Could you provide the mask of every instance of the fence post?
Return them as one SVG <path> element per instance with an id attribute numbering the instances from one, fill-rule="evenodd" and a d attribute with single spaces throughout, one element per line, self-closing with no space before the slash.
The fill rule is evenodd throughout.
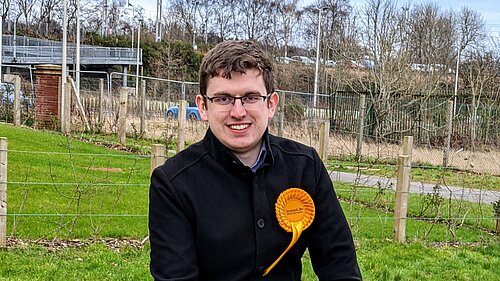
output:
<path id="1" fill-rule="evenodd" d="M 165 153 L 166 149 L 165 145 L 159 144 L 153 144 L 151 148 L 151 163 L 150 172 L 151 174 L 154 170 L 156 168 L 163 164 L 165 161 L 166 155 Z"/>
<path id="2" fill-rule="evenodd" d="M 452 100 L 449 100 L 447 104 L 448 108 L 447 125 L 447 134 L 445 146 L 443 154 L 443 166 L 447 168 L 449 161 L 449 154 L 451 147 L 452 122 L 454 113 L 454 104 Z"/>
<path id="3" fill-rule="evenodd" d="M 101 78 L 99 80 L 99 109 L 98 122 L 100 126 L 103 122 L 104 101 L 104 80 L 105 79 Z"/>
<path id="4" fill-rule="evenodd" d="M 187 101 L 185 100 L 181 100 L 179 101 L 178 114 L 178 135 L 177 152 L 179 152 L 183 150 L 185 146 L 184 144 L 185 140 L 185 135 L 186 119 Z"/>
<path id="5" fill-rule="evenodd" d="M 7 138 L 1 136 L 0 141 L 0 248 L 6 248 L 7 218 Z"/>
<path id="6" fill-rule="evenodd" d="M 285 92 L 281 92 L 280 99 L 280 103 L 279 110 L 280 108 L 279 123 L 278 132 L 278 136 L 283 137 L 284 131 L 285 110 L 285 104 L 286 96 Z"/>
<path id="7" fill-rule="evenodd" d="M 411 164 L 412 155 L 413 137 L 409 136 L 405 136 L 403 146 L 403 154 L 398 156 L 398 169 L 396 189 L 396 195 L 394 215 L 394 227 L 393 238 L 396 242 L 403 243 L 405 242 L 405 234 L 406 220 L 408 204 L 408 190 L 410 182 Z"/>
<path id="8" fill-rule="evenodd" d="M 120 144 L 124 145 L 125 144 L 126 136 L 126 127 L 127 107 L 129 90 L 130 89 L 126 87 L 122 87 L 120 90 L 120 105 L 119 109 L 118 130 L 118 136 Z"/>
<path id="9" fill-rule="evenodd" d="M 21 115 L 20 96 L 21 82 L 21 78 L 19 75 L 9 74 L 4 74 L 4 81 L 8 83 L 13 83 L 14 85 L 14 104 L 13 108 L 14 124 L 16 126 L 20 126 L 21 124 Z"/>
<path id="10" fill-rule="evenodd" d="M 141 107 L 140 126 L 140 132 L 142 136 L 145 132 L 145 124 L 146 104 L 146 83 L 144 79 L 142 79 L 141 82 Z"/>
<path id="11" fill-rule="evenodd" d="M 359 111 L 358 128 L 358 135 L 357 139 L 356 156 L 357 160 L 360 161 L 362 156 L 363 135 L 364 134 L 363 130 L 364 130 L 365 119 L 366 101 L 366 95 L 362 94 L 360 97 Z"/>
<path id="12" fill-rule="evenodd" d="M 322 122 L 320 130 L 320 146 L 319 150 L 320 158 L 324 161 L 328 160 L 328 152 L 329 138 L 330 124 L 329 120 L 327 120 Z"/>
<path id="13" fill-rule="evenodd" d="M 63 86 L 65 87 L 64 90 L 64 108 L 61 109 L 64 111 L 64 120 L 61 120 L 64 124 L 62 132 L 64 134 L 69 134 L 71 131 L 71 99 L 72 95 L 71 91 L 72 91 L 70 82 L 66 81 Z"/>

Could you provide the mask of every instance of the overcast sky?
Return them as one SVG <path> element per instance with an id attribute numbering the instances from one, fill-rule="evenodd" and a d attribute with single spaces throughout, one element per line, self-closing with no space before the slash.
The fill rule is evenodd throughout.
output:
<path id="1" fill-rule="evenodd" d="M 397 2 L 401 5 L 408 3 L 416 4 L 432 2 L 435 3 L 444 10 L 453 9 L 451 10 L 459 11 L 462 7 L 466 6 L 481 13 L 489 31 L 493 35 L 500 36 L 500 0 L 433 0 L 404 0 Z M 146 16 L 156 19 L 156 0 L 129 0 L 130 4 L 142 6 L 146 11 Z M 366 3 L 366 0 L 350 0 L 351 4 L 358 7 Z M 302 0 L 303 5 L 306 5 L 317 2 L 317 0 Z M 164 4 L 170 0 L 163 0 Z"/>

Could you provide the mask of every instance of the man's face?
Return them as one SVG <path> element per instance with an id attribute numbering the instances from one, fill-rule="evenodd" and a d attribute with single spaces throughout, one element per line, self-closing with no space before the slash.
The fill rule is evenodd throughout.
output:
<path id="1" fill-rule="evenodd" d="M 258 153 L 262 136 L 268 125 L 269 120 L 273 117 L 280 97 L 275 93 L 268 95 L 263 78 L 257 69 L 249 69 L 246 74 L 231 72 L 231 79 L 229 79 L 218 76 L 209 79 L 207 86 L 207 94 L 208 98 L 227 96 L 233 97 L 254 96 L 267 96 L 265 100 L 261 99 L 253 104 L 242 104 L 242 100 L 235 100 L 233 105 L 221 106 L 208 100 L 204 100 L 202 96 L 198 95 L 196 101 L 202 120 L 208 121 L 210 127 L 215 136 L 227 147 L 237 154 Z"/>

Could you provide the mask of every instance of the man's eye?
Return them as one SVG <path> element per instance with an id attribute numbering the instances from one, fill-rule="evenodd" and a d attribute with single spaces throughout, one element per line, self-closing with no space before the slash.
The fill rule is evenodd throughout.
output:
<path id="1" fill-rule="evenodd" d="M 244 100 L 247 102 L 254 102 L 258 100 L 260 98 L 257 96 L 248 96 L 244 97 Z"/>
<path id="2" fill-rule="evenodd" d="M 221 96 L 223 97 L 219 97 L 215 98 L 215 102 L 217 102 L 224 103 L 229 101 L 229 97 Z"/>

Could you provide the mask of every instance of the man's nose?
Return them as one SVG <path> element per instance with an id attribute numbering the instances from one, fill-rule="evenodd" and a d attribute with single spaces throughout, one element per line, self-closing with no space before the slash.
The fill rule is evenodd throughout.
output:
<path id="1" fill-rule="evenodd" d="M 230 113 L 232 117 L 236 117 L 238 118 L 242 117 L 246 115 L 246 110 L 241 99 L 236 99 L 234 102 Z"/>

